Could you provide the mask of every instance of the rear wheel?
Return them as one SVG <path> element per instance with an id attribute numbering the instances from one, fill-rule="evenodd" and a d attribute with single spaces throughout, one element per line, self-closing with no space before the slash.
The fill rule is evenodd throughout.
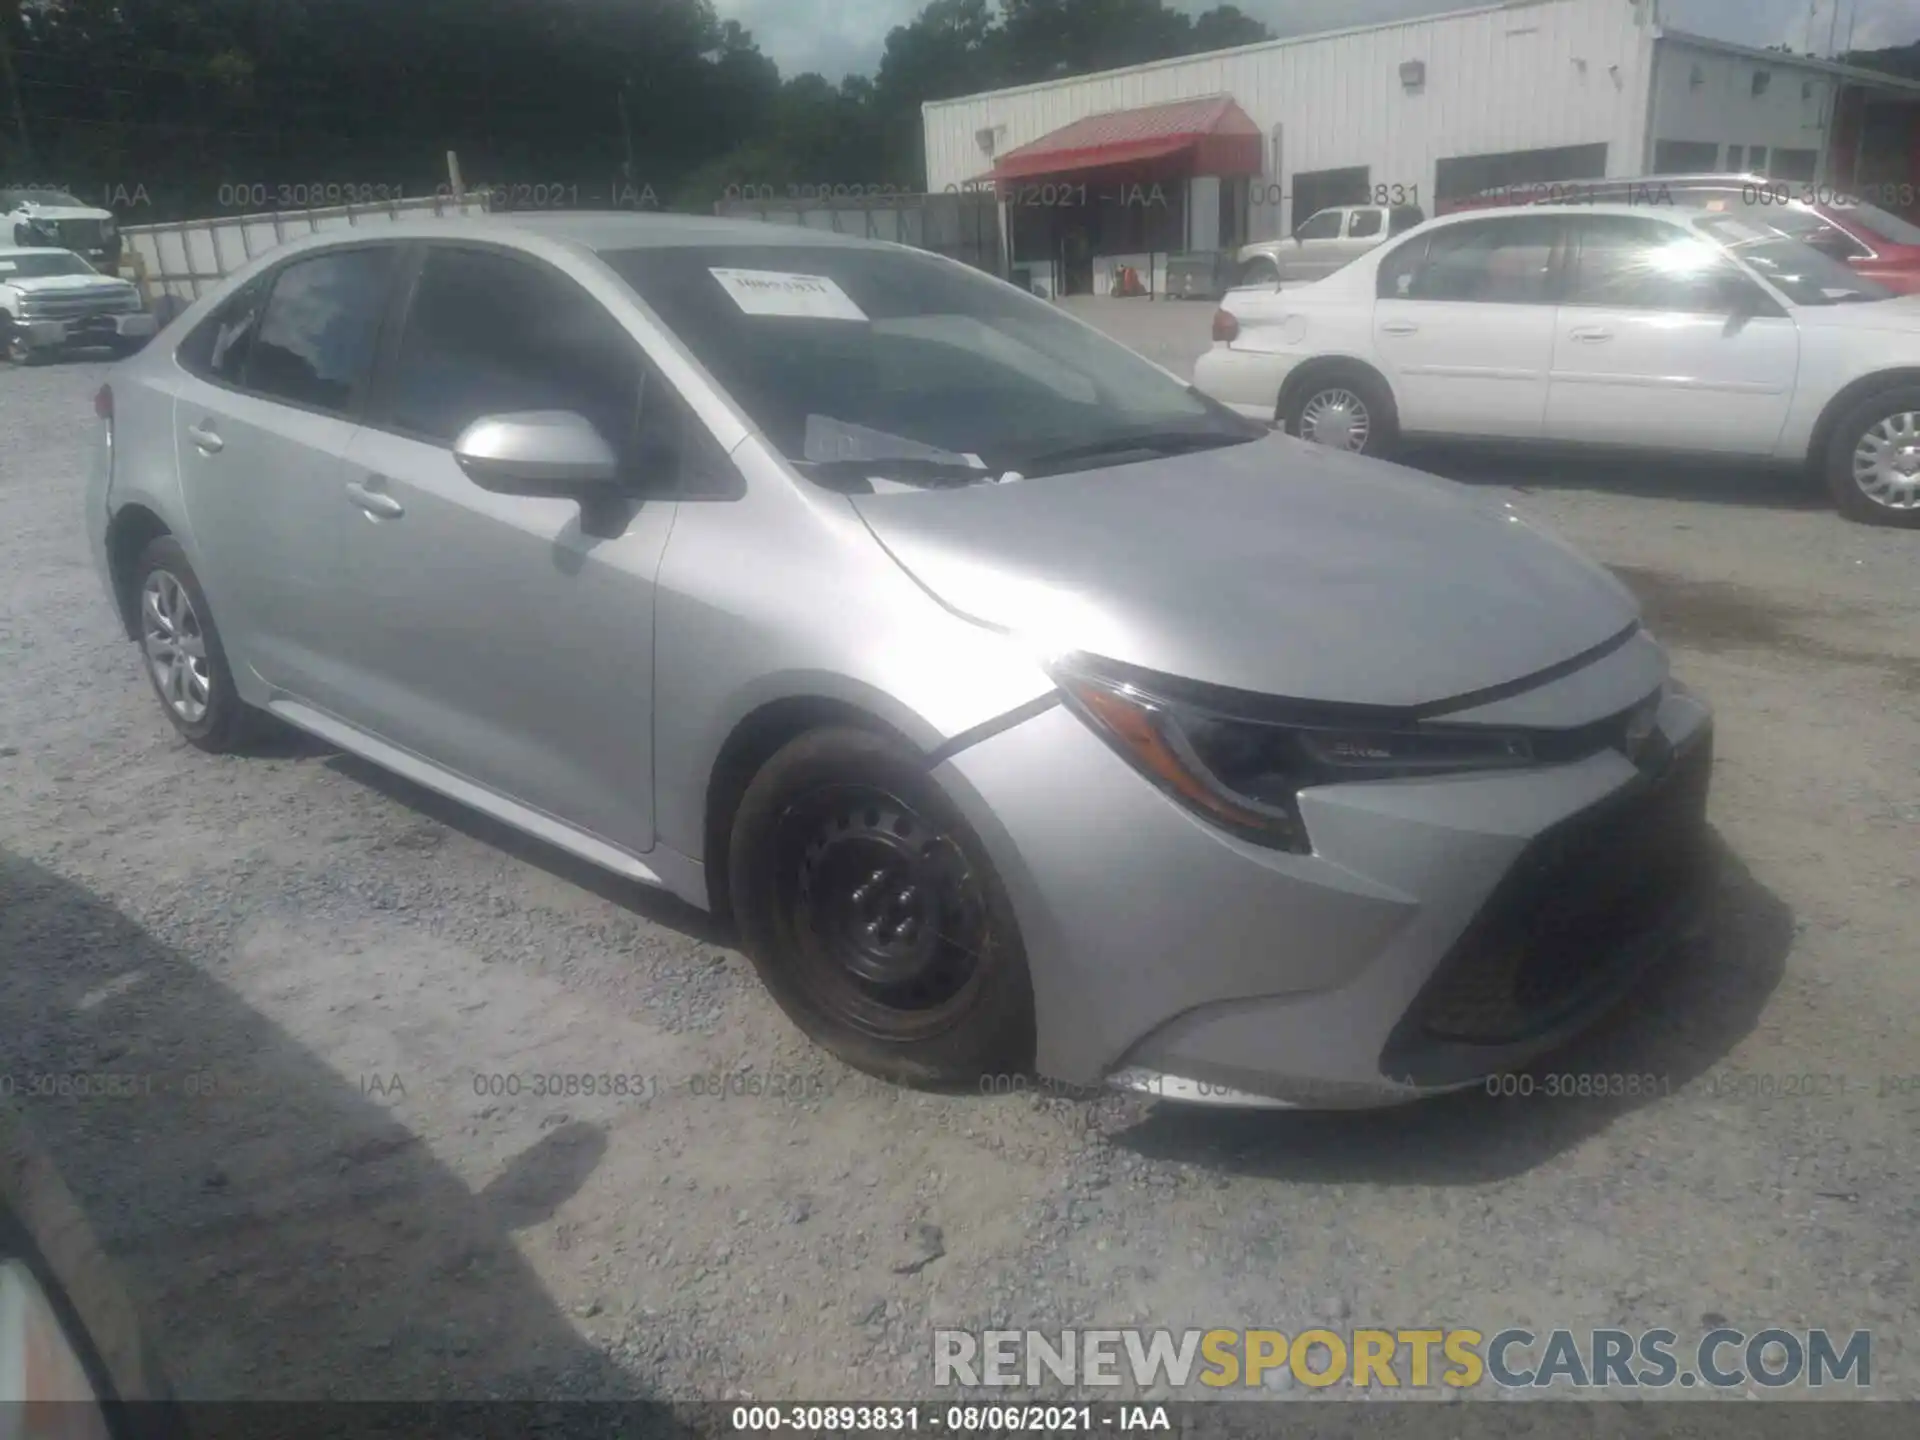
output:
<path id="1" fill-rule="evenodd" d="M 1283 406 L 1282 418 L 1289 434 L 1334 449 L 1377 457 L 1392 453 L 1398 442 L 1397 419 L 1392 397 L 1383 384 L 1369 375 L 1351 370 L 1329 370 L 1311 376 L 1295 386 Z"/>
<path id="2" fill-rule="evenodd" d="M 1902 386 L 1871 395 L 1843 415 L 1830 438 L 1824 466 L 1828 487 L 1841 514 L 1865 523 L 1911 528 L 1920 527 L 1920 386 Z"/>
<path id="3" fill-rule="evenodd" d="M 804 734 L 777 753 L 749 785 L 734 826 L 730 850 L 731 899 L 744 947 L 771 994 L 809 1036 L 857 1068 L 906 1083 L 954 1084 L 997 1073 L 1024 1073 L 1032 1062 L 1034 1021 L 1028 970 L 1009 902 L 981 844 L 914 752 L 898 741 L 854 728 L 831 728 Z"/>
<path id="4" fill-rule="evenodd" d="M 242 748 L 254 733 L 256 713 L 241 701 L 205 596 L 181 546 L 171 535 L 155 538 L 140 555 L 132 579 L 137 634 L 147 675 L 169 721 L 190 743 L 215 754 Z"/>

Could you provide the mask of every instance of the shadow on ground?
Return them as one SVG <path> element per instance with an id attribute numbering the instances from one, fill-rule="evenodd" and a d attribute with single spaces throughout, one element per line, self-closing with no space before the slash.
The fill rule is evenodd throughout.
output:
<path id="1" fill-rule="evenodd" d="M 1594 1030 L 1531 1069 L 1537 1093 L 1548 1075 L 1643 1076 L 1640 1096 L 1562 1099 L 1494 1097 L 1479 1089 L 1395 1109 L 1345 1113 L 1211 1111 L 1170 1104 L 1157 1105 L 1142 1122 L 1112 1135 L 1112 1142 L 1152 1158 L 1197 1164 L 1233 1173 L 1297 1182 L 1402 1185 L 1478 1184 L 1522 1174 L 1577 1145 L 1621 1115 L 1648 1104 L 1663 1103 L 1714 1068 L 1754 1027 L 1782 977 L 1795 932 L 1793 912 L 1716 839 L 1716 880 L 1704 934 L 1677 947 L 1671 962 Z"/>
<path id="2" fill-rule="evenodd" d="M 180 1399 L 645 1399 L 644 1387 L 580 1336 L 515 1248 L 512 1231 L 548 1218 L 598 1164 L 605 1137 L 586 1125 L 550 1132 L 476 1194 L 358 1081 L 338 1074 L 216 981 L 220 956 L 183 957 L 77 884 L 0 851 L 0 1065 L 34 1143 L 53 1163 L 116 1267 Z M 84 1086 L 36 1086 L 44 1075 L 88 1081 Z"/>

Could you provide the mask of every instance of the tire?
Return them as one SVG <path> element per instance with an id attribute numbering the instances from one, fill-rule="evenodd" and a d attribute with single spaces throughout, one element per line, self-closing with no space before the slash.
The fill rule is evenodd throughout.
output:
<path id="1" fill-rule="evenodd" d="M 857 1069 L 900 1083 L 947 1087 L 1030 1070 L 1034 1049 L 1033 1001 L 1028 969 L 1009 900 L 982 847 L 950 799 L 926 773 L 925 759 L 897 740 L 863 730 L 835 727 L 805 733 L 777 752 L 748 785 L 735 820 L 729 850 L 730 898 L 742 945 L 774 999 L 809 1037 Z"/>
<path id="2" fill-rule="evenodd" d="M 29 347 L 10 316 L 0 318 L 0 347 L 9 363 L 24 367 L 43 363 L 45 352 Z"/>
<path id="3" fill-rule="evenodd" d="M 1874 393 L 1847 410 L 1833 428 L 1822 464 L 1827 485 L 1841 515 L 1861 523 L 1920 529 L 1920 386 L 1904 384 Z M 1872 448 L 1885 452 L 1877 470 L 1865 469 Z"/>
<path id="4" fill-rule="evenodd" d="M 1312 372 L 1307 379 L 1292 386 L 1280 403 L 1281 419 L 1288 435 L 1314 441 L 1316 424 L 1332 428 L 1344 415 L 1350 422 L 1341 443 L 1324 442 L 1337 449 L 1377 458 L 1390 457 L 1399 447 L 1397 412 L 1391 393 L 1381 381 L 1365 372 L 1347 368 L 1329 368 Z"/>
<path id="5" fill-rule="evenodd" d="M 182 547 L 171 535 L 155 538 L 140 554 L 131 579 L 137 642 L 141 647 L 142 665 L 167 718 L 188 742 L 212 754 L 243 750 L 257 732 L 258 715 L 240 699 L 210 607 Z M 190 644 L 169 643 L 168 634 L 186 637 Z M 166 656 L 178 657 L 179 663 L 169 663 Z"/>

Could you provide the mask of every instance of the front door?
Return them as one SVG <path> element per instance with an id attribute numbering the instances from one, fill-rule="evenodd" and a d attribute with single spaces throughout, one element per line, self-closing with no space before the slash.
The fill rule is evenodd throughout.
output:
<path id="1" fill-rule="evenodd" d="M 342 567 L 359 609 L 343 642 L 354 670 L 354 710 L 344 718 L 464 779 L 632 853 L 652 847 L 652 692 L 654 585 L 675 511 L 670 468 L 649 442 L 661 392 L 642 400 L 650 376 L 639 344 L 600 302 L 557 270 L 512 249 L 448 244 L 429 247 L 399 339 L 346 461 L 365 505 Z M 482 414 L 565 409 L 589 418 L 618 453 L 632 478 L 628 497 L 610 513 L 585 514 L 577 501 L 492 494 L 467 479 L 451 452 L 456 436 Z"/>
<path id="2" fill-rule="evenodd" d="M 1682 224 L 1648 217 L 1591 214 L 1573 222 L 1578 243 L 1555 329 L 1546 429 L 1549 439 L 1756 456 L 1771 453 L 1784 425 L 1796 384 L 1799 342 L 1796 324 L 1767 292 L 1714 245 Z"/>
<path id="3" fill-rule="evenodd" d="M 1543 428 L 1556 310 L 1553 303 L 1563 224 L 1554 216 L 1522 215 L 1459 223 L 1412 238 L 1381 260 L 1373 324 L 1375 347 L 1393 388 L 1403 431 L 1508 438 L 1537 438 Z"/>

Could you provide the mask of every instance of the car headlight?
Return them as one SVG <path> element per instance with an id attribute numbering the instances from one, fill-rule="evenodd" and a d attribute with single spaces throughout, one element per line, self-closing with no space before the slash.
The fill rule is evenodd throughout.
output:
<path id="1" fill-rule="evenodd" d="M 1071 708 L 1143 776 L 1194 813 L 1251 842 L 1301 854 L 1312 850 L 1298 806 L 1299 792 L 1314 786 L 1485 770 L 1522 768 L 1540 763 L 1531 735 L 1521 732 L 1412 722 L 1396 717 L 1344 719 L 1302 711 L 1300 719 L 1252 719 L 1220 713 L 1066 664 L 1053 671 Z"/>
<path id="2" fill-rule="evenodd" d="M 103 1440 L 110 1434 L 99 1399 L 73 1342 L 31 1270 L 19 1260 L 0 1260 L 0 1415 L 10 1411 L 26 1419 L 26 1434 L 44 1433 Z M 56 1423 L 43 1433 L 31 1418 L 43 1405 L 42 1416 Z"/>
<path id="3" fill-rule="evenodd" d="M 116 233 L 116 221 L 110 217 L 101 221 L 99 229 L 102 238 L 110 240 Z"/>

